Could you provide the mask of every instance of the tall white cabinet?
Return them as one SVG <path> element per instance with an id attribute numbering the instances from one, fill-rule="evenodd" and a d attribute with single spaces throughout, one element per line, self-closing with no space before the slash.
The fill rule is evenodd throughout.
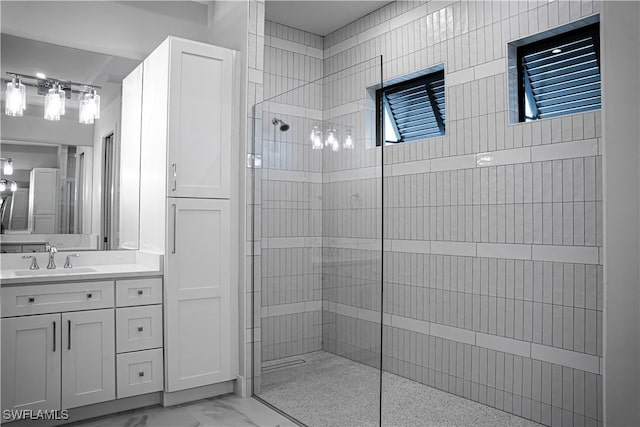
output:
<path id="1" fill-rule="evenodd" d="M 238 221 L 232 207 L 239 202 L 230 177 L 238 174 L 237 131 L 234 127 L 234 112 L 239 111 L 237 103 L 237 81 L 234 75 L 236 52 L 207 44 L 169 37 L 142 63 L 140 127 L 140 204 L 139 249 L 164 254 L 165 392 L 173 392 L 236 379 L 238 368 L 238 288 L 237 284 L 238 256 Z M 135 139 L 135 134 L 130 137 L 123 135 L 122 141 Z M 129 81 L 140 80 L 134 73 Z M 123 131 L 128 127 L 123 116 Z"/>

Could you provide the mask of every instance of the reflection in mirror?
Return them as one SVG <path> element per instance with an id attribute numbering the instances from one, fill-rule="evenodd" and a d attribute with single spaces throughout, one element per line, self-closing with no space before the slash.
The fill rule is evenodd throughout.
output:
<path id="1" fill-rule="evenodd" d="M 1 157 L 13 159 L 13 172 L 10 179 L 16 183 L 17 189 L 13 192 L 8 186 L 0 194 L 2 201 L 0 207 L 1 228 L 5 234 L 18 233 L 49 234 L 83 234 L 83 230 L 91 226 L 89 221 L 85 222 L 86 212 L 90 212 L 91 206 L 90 198 L 85 194 L 86 182 L 92 180 L 85 163 L 87 158 L 92 158 L 92 147 L 67 145 L 59 145 L 18 141 L 3 141 L 0 151 Z"/>
<path id="2" fill-rule="evenodd" d="M 0 168 L 0 220 L 2 252 L 25 252 L 37 250 L 47 243 L 55 243 L 63 249 L 118 249 L 118 226 L 119 140 L 122 94 L 122 79 L 138 65 L 137 61 L 61 46 L 1 33 L 2 108 L 0 157 L 3 166 L 9 158 L 14 169 Z M 98 104 L 92 103 L 98 94 Z"/>

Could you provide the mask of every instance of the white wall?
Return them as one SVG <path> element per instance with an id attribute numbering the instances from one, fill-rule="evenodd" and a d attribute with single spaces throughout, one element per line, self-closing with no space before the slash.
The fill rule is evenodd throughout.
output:
<path id="1" fill-rule="evenodd" d="M 156 1 L 150 2 L 136 1 L 3 1 L 1 5 L 1 18 L 2 32 L 13 35 L 116 56 L 142 60 L 169 35 L 173 35 L 199 41 L 205 41 L 207 25 L 207 5 L 190 1 Z M 52 22 L 61 24 L 53 27 Z"/>
<path id="2" fill-rule="evenodd" d="M 639 142 L 640 94 L 639 84 L 640 68 L 640 4 L 636 2 L 604 2 L 601 33 L 602 41 L 601 47 L 603 87 L 604 174 L 605 298 L 605 371 L 604 378 L 605 426 L 640 426 L 640 338 L 639 334 L 640 318 L 640 273 L 638 263 L 640 256 L 640 146 Z"/>
<path id="3" fill-rule="evenodd" d="M 91 146 L 93 139 L 93 126 L 89 125 L 79 124 L 77 117 L 77 111 L 71 110 L 58 121 L 52 121 L 44 120 L 42 115 L 27 111 L 23 117 L 12 117 L 2 114 L 0 119 L 1 131 L 2 140 L 12 140 L 38 142 L 45 142 L 57 144 Z M 39 107 L 37 111 L 42 112 L 42 107 Z"/>

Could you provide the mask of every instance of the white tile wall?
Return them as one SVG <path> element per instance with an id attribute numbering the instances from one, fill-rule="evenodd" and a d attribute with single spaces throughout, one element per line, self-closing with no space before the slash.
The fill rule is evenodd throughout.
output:
<path id="1" fill-rule="evenodd" d="M 359 250 L 344 237 L 357 241 L 363 231 L 371 239 L 382 224 L 379 184 L 384 186 L 384 290 L 383 311 L 389 314 L 383 337 L 383 368 L 548 425 L 598 424 L 601 420 L 598 361 L 602 354 L 602 269 L 599 258 L 602 242 L 601 146 L 600 111 L 531 123 L 509 124 L 506 51 L 508 42 L 598 12 L 599 3 L 559 1 L 550 3 L 481 1 L 395 2 L 324 37 L 324 73 L 334 73 L 377 55 L 382 55 L 384 80 L 391 80 L 444 62 L 447 106 L 446 136 L 387 147 L 384 153 L 384 182 L 374 170 L 363 176 L 357 172 L 370 165 L 360 157 L 324 156 L 322 173 L 339 179 L 323 184 L 323 235 L 340 237 L 344 250 L 332 247 L 333 259 L 373 259 L 372 253 Z M 373 340 L 380 337 L 366 333 L 375 323 L 375 309 L 380 300 L 378 287 L 356 288 L 350 280 L 360 277 L 361 263 L 344 263 L 339 269 L 329 268 L 324 261 L 323 278 L 336 271 L 323 290 L 323 298 L 358 310 L 324 311 L 331 314 L 332 328 L 322 335 L 330 339 L 323 348 L 353 357 L 370 358 L 372 342 L 348 342 L 349 333 L 337 339 L 341 328 L 352 328 Z M 365 84 L 347 77 L 324 85 L 334 110 L 365 97 Z M 349 213 L 351 194 L 362 194 L 361 205 L 375 208 L 371 212 Z M 371 310 L 370 323 L 363 320 L 359 310 Z M 585 411 L 586 394 L 595 408 Z"/>
<path id="2" fill-rule="evenodd" d="M 599 365 L 602 354 L 602 187 L 600 111 L 535 122 L 510 124 L 507 82 L 507 42 L 599 12 L 600 3 L 592 1 L 396 1 L 322 38 L 272 23 L 266 23 L 264 92 L 288 107 L 281 111 L 303 131 L 300 137 L 269 136 L 268 114 L 262 120 L 262 148 L 266 169 L 262 187 L 263 249 L 262 281 L 270 281 L 262 295 L 266 311 L 283 315 L 263 318 L 263 356 L 267 360 L 305 350 L 306 332 L 287 334 L 294 316 L 316 316 L 317 300 L 296 299 L 301 277 L 319 278 L 322 287 L 304 288 L 322 300 L 322 317 L 310 330 L 322 336 L 322 348 L 378 367 L 381 350 L 384 369 L 547 425 L 602 425 L 602 379 Z M 380 149 L 367 149 L 365 143 L 354 151 L 323 152 L 319 164 L 312 159 L 305 136 L 319 117 L 361 130 L 369 136 L 366 89 L 380 82 L 375 72 L 348 68 L 381 54 L 384 80 L 390 80 L 444 63 L 447 107 L 446 136 L 384 148 L 384 181 Z M 312 273 L 294 274 L 286 271 L 298 249 L 313 253 Z M 384 301 L 380 295 L 382 236 L 384 240 Z M 307 88 L 285 92 L 324 75 L 331 77 Z M 322 195 L 318 205 L 300 194 Z M 298 227 L 302 218 L 313 219 L 311 228 Z M 381 308 L 385 319 L 381 345 L 379 321 Z M 322 236 L 321 246 L 311 237 Z"/>

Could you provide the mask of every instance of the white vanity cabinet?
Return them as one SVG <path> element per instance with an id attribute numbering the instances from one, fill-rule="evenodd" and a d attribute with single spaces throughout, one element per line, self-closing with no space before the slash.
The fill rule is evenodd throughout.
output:
<path id="1" fill-rule="evenodd" d="M 9 318 L 2 318 L 2 409 L 66 409 L 115 399 L 115 365 L 113 309 L 107 309 Z"/>
<path id="2" fill-rule="evenodd" d="M 135 99 L 140 92 L 142 101 L 139 135 L 140 147 L 140 199 L 139 246 L 141 250 L 164 255 L 165 392 L 170 393 L 236 379 L 238 372 L 238 286 L 237 281 L 239 228 L 237 210 L 239 190 L 231 178 L 239 176 L 238 119 L 238 78 L 234 74 L 237 52 L 203 43 L 169 37 L 143 61 L 141 80 L 137 70 L 127 78 L 131 86 L 140 81 L 141 91 L 129 90 Z M 128 118 L 123 116 L 123 129 L 132 129 L 135 141 L 136 126 L 124 125 Z M 139 115 L 135 112 L 130 120 Z"/>
<path id="3" fill-rule="evenodd" d="M 4 286 L 0 289 L 2 305 L 1 333 L 2 409 L 69 409 L 160 391 L 164 388 L 163 356 L 162 277 L 149 277 L 42 284 L 37 283 L 14 286 Z"/>

